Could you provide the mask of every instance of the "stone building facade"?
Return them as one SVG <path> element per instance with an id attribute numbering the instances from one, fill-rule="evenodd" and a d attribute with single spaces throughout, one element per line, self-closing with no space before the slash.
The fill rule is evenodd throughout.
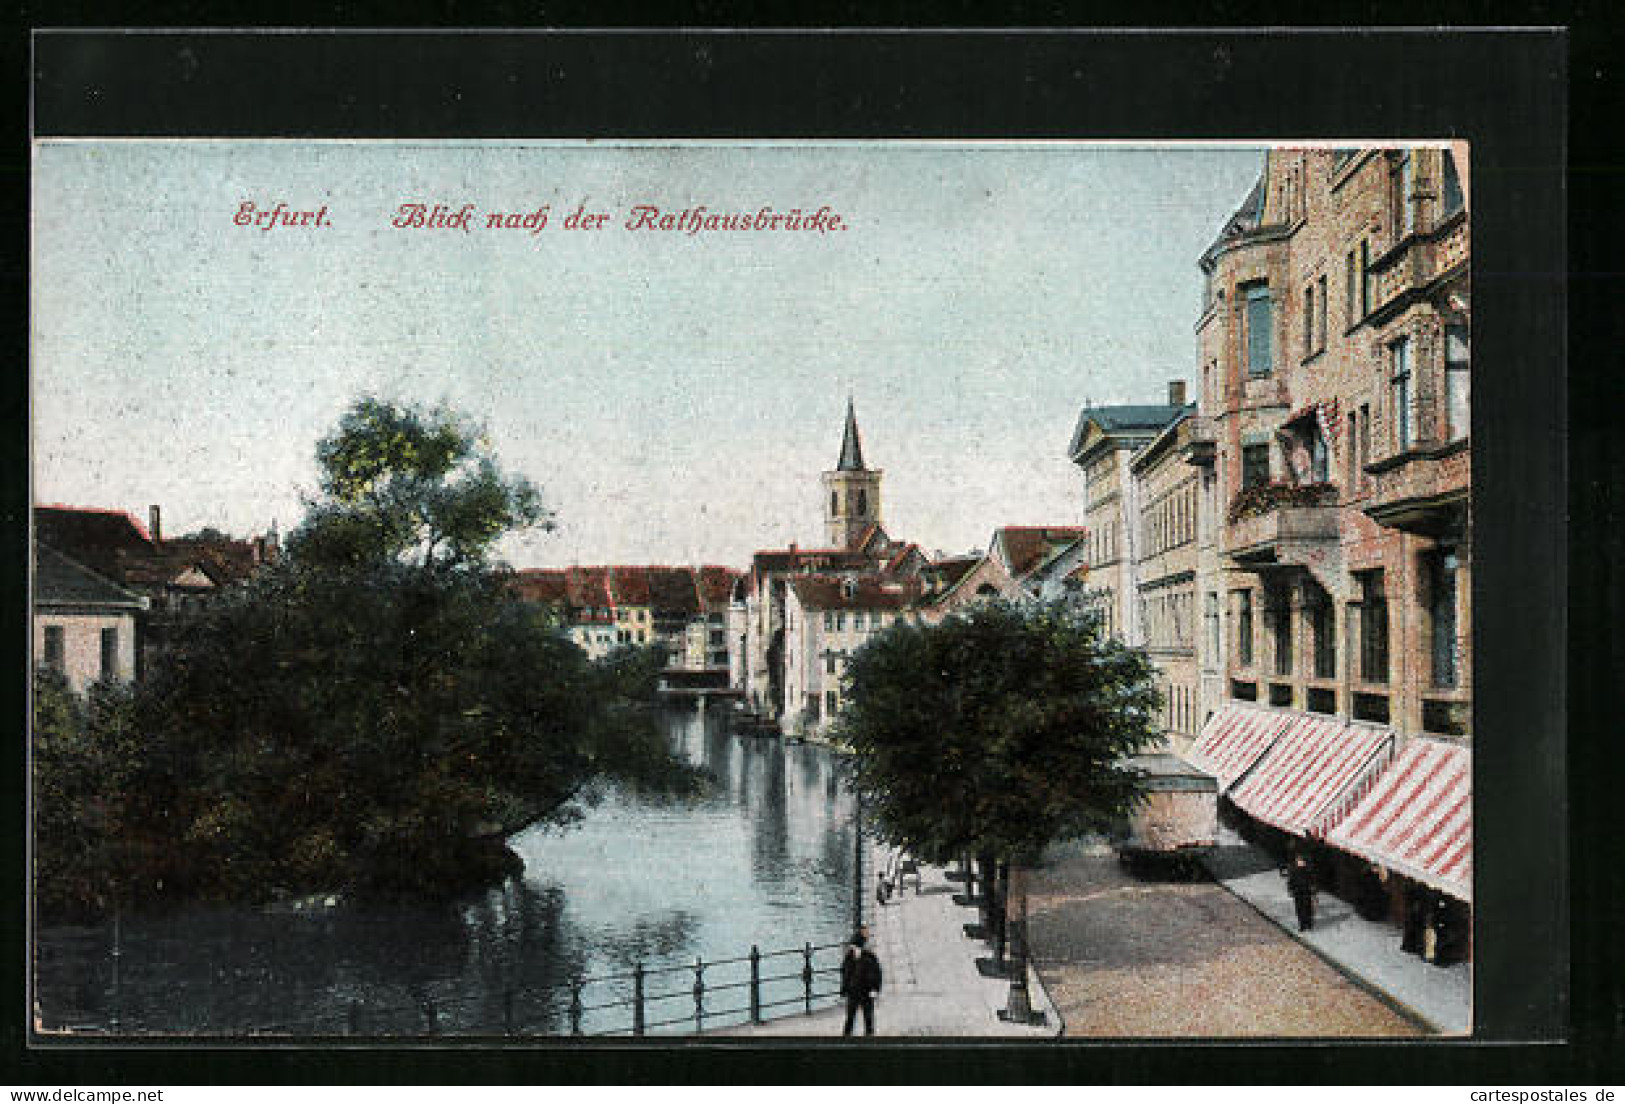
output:
<path id="1" fill-rule="evenodd" d="M 1216 551 L 1225 589 L 1226 697 L 1389 725 L 1397 731 L 1466 742 L 1470 735 L 1470 301 L 1466 163 L 1449 148 L 1271 150 L 1258 185 L 1201 259 L 1205 299 L 1198 326 L 1203 428 L 1214 448 L 1219 538 Z"/>

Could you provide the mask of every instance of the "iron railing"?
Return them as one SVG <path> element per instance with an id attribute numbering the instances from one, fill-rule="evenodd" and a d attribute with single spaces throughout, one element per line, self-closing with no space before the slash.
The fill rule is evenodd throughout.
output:
<path id="1" fill-rule="evenodd" d="M 139 1024 L 144 1017 L 114 1007 L 104 1024 L 60 1023 L 55 1029 L 76 1034 L 135 1035 L 159 1034 L 324 1037 L 370 1035 L 637 1036 L 759 1023 L 798 1011 L 809 1014 L 838 997 L 842 942 L 764 951 L 753 945 L 748 954 L 733 958 L 649 967 L 639 959 L 630 971 L 568 978 L 553 985 L 492 988 L 469 994 L 443 995 L 427 984 L 415 987 L 410 1003 L 371 1001 L 355 998 L 320 1015 L 271 1022 L 212 1024 L 156 1028 Z"/>

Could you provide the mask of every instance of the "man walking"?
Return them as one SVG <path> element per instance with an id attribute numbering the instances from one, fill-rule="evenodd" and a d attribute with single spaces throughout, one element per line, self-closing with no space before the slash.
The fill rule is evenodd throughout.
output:
<path id="1" fill-rule="evenodd" d="M 1314 907 L 1314 884 L 1313 875 L 1307 860 L 1302 854 L 1297 854 L 1293 859 L 1287 872 L 1287 888 L 1295 907 L 1297 923 L 1300 931 L 1307 931 L 1312 928 Z"/>
<path id="2" fill-rule="evenodd" d="M 841 969 L 841 995 L 846 999 L 846 1013 L 842 1036 L 852 1035 L 856 1015 L 860 1007 L 863 1013 L 866 1035 L 874 1035 L 874 997 L 882 987 L 882 971 L 877 958 L 867 947 L 867 929 L 861 925 L 850 941 Z"/>

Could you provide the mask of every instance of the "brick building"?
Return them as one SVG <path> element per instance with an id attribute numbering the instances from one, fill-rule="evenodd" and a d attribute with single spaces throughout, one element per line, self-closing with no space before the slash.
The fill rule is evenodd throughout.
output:
<path id="1" fill-rule="evenodd" d="M 1217 555 L 1227 581 L 1220 599 L 1228 613 L 1227 697 L 1361 720 L 1465 742 L 1470 734 L 1469 303 L 1465 174 L 1446 148 L 1271 151 L 1259 184 L 1201 260 L 1206 295 L 1198 325 L 1204 429 L 1213 437 L 1220 522 Z"/>

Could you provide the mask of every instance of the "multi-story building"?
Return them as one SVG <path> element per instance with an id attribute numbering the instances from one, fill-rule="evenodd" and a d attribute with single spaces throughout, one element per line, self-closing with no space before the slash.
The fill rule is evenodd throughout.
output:
<path id="1" fill-rule="evenodd" d="M 1470 536 L 1468 527 L 1470 343 L 1466 167 L 1446 148 L 1392 149 L 1271 151 L 1259 184 L 1201 260 L 1206 299 L 1198 325 L 1204 413 L 1214 440 L 1221 562 L 1228 576 L 1227 696 L 1392 726 L 1398 731 L 1466 742 L 1470 732 Z"/>
<path id="2" fill-rule="evenodd" d="M 1195 407 L 1176 405 L 1178 412 L 1159 434 L 1133 454 L 1128 464 L 1137 508 L 1132 575 L 1137 606 L 1136 617 L 1148 653 L 1158 670 L 1163 702 L 1160 719 L 1167 744 L 1180 753 L 1190 746 L 1205 719 L 1201 701 L 1201 672 L 1197 652 L 1199 632 L 1198 540 L 1201 470 L 1190 461 L 1201 452 L 1193 437 Z M 1172 397 L 1183 398 L 1181 386 Z"/>
<path id="3" fill-rule="evenodd" d="M 723 566 L 680 567 L 652 565 L 605 565 L 516 571 L 512 585 L 516 597 L 551 610 L 573 639 L 593 659 L 601 658 L 618 647 L 656 645 L 665 649 L 668 667 L 692 671 L 729 669 L 732 662 L 726 625 L 729 601 L 741 574 Z"/>
<path id="4" fill-rule="evenodd" d="M 851 655 L 877 633 L 909 614 L 923 589 L 918 578 L 802 576 L 789 581 L 785 613 L 785 729 L 807 733 L 823 733 L 844 706 L 843 681 Z"/>
<path id="5" fill-rule="evenodd" d="M 1472 844 L 1471 766 L 1470 299 L 1469 181 L 1464 157 L 1447 147 L 1271 150 L 1257 185 L 1200 260 L 1205 289 L 1197 327 L 1202 415 L 1192 427 L 1195 462 L 1211 465 L 1213 493 L 1201 495 L 1211 529 L 1198 524 L 1198 574 L 1206 621 L 1199 645 L 1207 690 L 1203 711 L 1217 713 L 1192 754 L 1226 773 L 1221 786 L 1245 822 L 1305 840 L 1322 839 L 1322 875 L 1372 915 L 1407 918 L 1407 949 L 1426 949 L 1421 931 L 1438 934 L 1437 961 L 1469 953 Z M 1262 750 L 1226 760 L 1244 738 Z"/>
<path id="6" fill-rule="evenodd" d="M 1106 631 L 1135 646 L 1144 642 L 1134 570 L 1138 551 L 1140 503 L 1130 460 L 1135 453 L 1153 441 L 1185 409 L 1183 383 L 1171 384 L 1169 405 L 1085 406 L 1069 447 L 1069 458 L 1083 470 L 1085 485 L 1085 526 L 1087 530 L 1089 588 L 1101 611 Z"/>
<path id="7" fill-rule="evenodd" d="M 33 599 L 34 650 L 37 664 L 62 675 L 73 690 L 81 692 L 97 681 L 128 682 L 136 672 L 137 619 L 149 606 L 148 600 L 116 584 L 45 545 L 36 545 L 34 552 Z"/>
<path id="8" fill-rule="evenodd" d="M 837 467 L 822 474 L 825 531 L 829 547 L 762 550 L 756 553 L 732 612 L 731 637 L 742 643 L 743 661 L 733 666 L 734 687 L 742 691 L 749 706 L 777 719 L 802 710 L 802 699 L 793 696 L 786 686 L 791 659 L 787 638 L 787 613 L 791 585 L 796 579 L 814 575 L 851 580 L 870 578 L 905 579 L 916 577 L 929 561 L 915 544 L 891 540 L 881 525 L 881 471 L 865 466 L 854 406 L 849 402 Z"/>

